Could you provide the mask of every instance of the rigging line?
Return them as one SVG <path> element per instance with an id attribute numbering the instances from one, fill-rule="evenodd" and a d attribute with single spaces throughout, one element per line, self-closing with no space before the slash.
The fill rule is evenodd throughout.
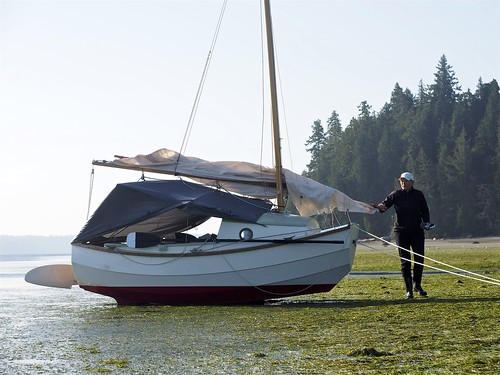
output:
<path id="1" fill-rule="evenodd" d="M 471 272 L 465 270 L 460 273 L 440 268 L 430 265 L 414 261 L 413 263 L 421 265 L 430 268 L 446 273 L 467 278 L 478 281 L 488 283 L 495 285 L 500 285 L 497 279 L 492 279 L 493 281 L 485 280 L 484 278 L 480 278 L 468 275 L 467 273 L 469 273 L 483 277 L 482 275 Z M 399 255 L 395 255 L 385 251 L 377 249 L 369 245 L 364 243 L 359 243 L 363 246 L 370 248 L 371 250 L 378 251 L 382 252 L 386 254 L 394 257 L 401 258 Z M 455 267 L 449 266 L 453 268 Z"/>
<path id="2" fill-rule="evenodd" d="M 261 118 L 261 130 L 260 153 L 260 163 L 261 176 L 264 174 L 262 173 L 263 167 L 263 151 L 265 120 L 265 87 L 264 89 L 265 83 L 265 77 L 264 68 L 265 64 L 264 49 L 264 36 L 263 11 L 263 7 L 262 2 L 259 2 L 260 6 L 260 35 L 261 43 L 260 41 L 261 49 L 261 99 L 262 97 L 261 108 L 262 112 L 261 113 L 262 117 Z"/>
<path id="3" fill-rule="evenodd" d="M 274 292 L 266 290 L 259 286 L 249 281 L 241 272 L 245 270 L 240 270 L 236 269 L 223 252 L 220 253 L 230 268 L 234 272 L 245 282 L 250 286 L 259 291 L 273 296 L 280 297 L 284 297 L 293 296 L 297 294 L 297 293 L 301 294 L 307 290 L 315 285 L 315 284 L 306 285 L 301 289 L 297 291 L 285 293 Z M 239 240 L 242 241 L 244 240 Z M 273 285 L 268 285 L 271 286 Z"/>
<path id="4" fill-rule="evenodd" d="M 266 79 L 265 70 L 266 65 L 265 54 L 265 30 L 263 1 L 259 1 L 260 8 L 260 35 L 261 57 L 261 99 L 262 97 L 261 106 L 261 128 L 260 151 L 260 176 L 262 185 L 267 186 L 264 175 L 264 163 L 263 159 L 264 151 L 264 137 L 266 121 L 266 107 L 265 98 L 266 87 L 265 77 Z M 271 147 L 271 155 L 272 157 L 273 144 L 272 142 Z M 272 125 L 271 127 L 271 140 L 272 138 Z M 271 199 L 276 199 L 276 195 L 275 197 Z M 276 188 L 273 189 L 276 191 Z"/>
<path id="5" fill-rule="evenodd" d="M 145 177 L 144 170 L 141 170 L 141 176 L 138 180 L 137 182 L 144 181 L 145 181 Z"/>
<path id="6" fill-rule="evenodd" d="M 145 266 L 163 266 L 163 265 L 171 263 L 181 258 L 186 254 L 187 254 L 187 246 L 184 246 L 184 251 L 180 252 L 178 257 L 174 257 L 163 262 L 155 263 L 148 263 L 137 261 L 139 260 L 132 259 L 133 256 L 138 257 L 134 255 L 131 255 L 119 251 L 121 250 L 117 247 L 113 248 L 116 254 L 120 255 L 123 258 L 133 263 Z M 143 255 L 147 257 L 147 254 Z"/>
<path id="7" fill-rule="evenodd" d="M 145 182 L 146 180 L 151 181 L 167 181 L 167 179 L 163 178 L 150 177 L 145 175 L 143 175 Z"/>
<path id="8" fill-rule="evenodd" d="M 266 118 L 266 105 L 265 101 L 266 83 L 266 71 L 265 67 L 268 67 L 268 75 L 271 79 L 271 74 L 269 66 L 266 62 L 266 58 L 265 43 L 267 43 L 266 36 L 267 32 L 265 22 L 264 1 L 259 1 L 260 8 L 260 35 L 261 57 L 261 99 L 262 97 L 261 128 L 260 153 L 260 170 L 261 182 L 264 186 L 266 183 L 263 170 L 264 138 Z M 278 151 L 274 150 L 275 143 L 271 141 L 271 156 L 275 155 Z M 271 139 L 273 139 L 273 127 L 272 120 L 270 129 L 271 133 Z M 272 199 L 277 200 L 277 195 Z M 273 203 L 274 206 L 278 208 L 278 205 Z M 275 186 L 274 190 L 276 190 Z"/>
<path id="9" fill-rule="evenodd" d="M 293 161 L 291 149 L 289 132 L 286 114 L 284 96 L 283 91 L 283 87 L 281 78 L 279 60 L 279 56 L 277 52 L 277 45 L 276 40 L 274 41 L 276 60 L 277 60 L 276 64 L 278 73 L 278 77 L 280 92 L 282 107 L 282 111 L 287 139 L 287 143 L 290 161 L 290 166 L 292 171 L 294 170 L 293 163 Z"/>
<path id="10" fill-rule="evenodd" d="M 478 280 L 485 282 L 491 283 L 493 284 L 500 285 L 500 281 L 496 279 L 470 271 L 456 267 L 451 265 L 431 258 L 423 255 L 416 254 L 416 255 L 421 256 L 423 258 L 431 261 L 437 263 L 465 273 L 474 275 L 482 279 Z M 372 237 L 390 245 L 396 248 L 404 250 L 414 254 L 413 250 L 406 249 L 393 243 L 364 230 L 358 226 L 358 229 Z M 447 270 L 437 268 L 429 265 L 425 265 L 426 266 L 450 273 L 455 274 L 454 272 Z M 422 265 L 424 265 L 423 263 L 413 262 Z M 490 279 L 492 281 L 486 281 Z"/>
<path id="11" fill-rule="evenodd" d="M 89 191 L 88 200 L 88 204 L 86 220 L 90 219 L 89 218 L 90 211 L 91 205 L 92 195 L 93 191 L 94 175 L 94 167 L 92 167 L 90 179 Z"/>
<path id="12" fill-rule="evenodd" d="M 337 223 L 338 226 L 342 225 L 342 224 L 339 218 L 335 212 L 334 210 L 331 211 L 332 219 L 332 226 L 335 226 L 335 224 L 333 220 L 333 217 Z"/>
<path id="13" fill-rule="evenodd" d="M 261 96 L 262 100 L 261 105 L 261 123 L 260 130 L 261 128 L 260 137 L 260 158 L 259 162 L 261 181 L 263 183 L 265 183 L 264 174 L 263 170 L 264 160 L 264 139 L 266 111 L 265 94 L 266 90 L 265 85 L 266 87 L 265 77 L 266 79 L 265 70 L 265 65 L 266 67 L 264 50 L 265 48 L 264 44 L 265 36 L 264 13 L 263 2 L 259 1 L 260 9 L 260 43 L 261 49 L 260 47 L 261 86 Z M 272 152 L 274 148 L 274 142 L 272 142 L 271 147 Z M 271 136 L 272 139 L 272 133 Z"/>
<path id="14" fill-rule="evenodd" d="M 349 214 L 349 210 L 348 209 L 345 211 L 349 224 L 352 224 L 352 222 Z"/>
<path id="15" fill-rule="evenodd" d="M 198 88 L 192 108 L 186 129 L 179 153 L 176 161 L 174 171 L 175 175 L 177 168 L 181 154 L 185 152 L 194 122 L 204 86 L 207 77 L 208 71 L 217 40 L 225 10 L 227 4 L 227 0 L 224 0 L 221 11 L 213 38 L 210 47 Z"/>
<path id="16" fill-rule="evenodd" d="M 218 190 L 221 190 L 225 192 L 235 198 L 252 206 L 259 208 L 260 206 L 251 202 L 245 201 L 242 196 L 235 194 L 232 192 L 228 190 L 222 185 L 218 185 L 216 186 Z M 266 200 L 270 202 L 270 201 L 271 200 L 262 198 L 261 200 Z"/>
<path id="17" fill-rule="evenodd" d="M 261 57 L 261 96 L 262 100 L 261 115 L 261 129 L 260 152 L 260 163 L 261 181 L 263 184 L 266 183 L 264 178 L 263 167 L 264 142 L 265 124 L 265 90 L 266 92 L 265 86 L 266 82 L 265 81 L 266 76 L 265 73 L 265 66 L 267 66 L 265 62 L 265 47 L 264 43 L 265 37 L 264 10 L 263 5 L 263 1 L 260 1 L 260 35 Z M 285 125 L 288 138 L 288 129 L 285 115 Z M 283 93 L 280 86 L 283 108 L 284 109 L 283 97 Z M 291 161 L 291 151 L 289 141 L 288 143 L 290 156 Z M 272 142 L 271 147 L 272 151 L 274 148 L 274 142 Z M 291 168 L 293 171 L 293 165 L 291 162 Z M 280 84 L 281 86 L 281 80 L 279 77 Z M 271 134 L 272 132 L 272 125 L 271 127 Z M 277 203 L 275 206 L 277 207 Z M 272 133 L 271 136 L 272 139 Z"/>

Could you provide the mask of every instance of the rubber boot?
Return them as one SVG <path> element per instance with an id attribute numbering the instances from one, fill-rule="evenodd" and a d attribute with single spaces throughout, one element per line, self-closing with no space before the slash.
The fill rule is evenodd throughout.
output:
<path id="1" fill-rule="evenodd" d="M 410 276 L 408 276 L 404 278 L 407 294 L 406 292 L 406 299 L 412 299 L 414 298 L 413 294 L 412 281 L 412 277 Z"/>
<path id="2" fill-rule="evenodd" d="M 428 295 L 428 293 L 422 288 L 420 284 L 415 283 L 414 286 L 414 290 L 419 293 L 420 296 L 424 296 L 424 297 Z"/>
<path id="3" fill-rule="evenodd" d="M 421 287 L 421 283 L 422 275 L 421 273 L 414 273 L 413 283 L 414 289 L 415 291 L 419 293 L 420 296 L 427 296 L 427 292 Z"/>

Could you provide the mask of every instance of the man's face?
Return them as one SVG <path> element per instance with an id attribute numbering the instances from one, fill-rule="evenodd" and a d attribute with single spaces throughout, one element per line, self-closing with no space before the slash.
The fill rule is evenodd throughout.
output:
<path id="1" fill-rule="evenodd" d="M 402 189 L 406 191 L 409 191 L 413 185 L 413 181 L 402 178 L 400 178 L 400 182 L 401 188 Z"/>

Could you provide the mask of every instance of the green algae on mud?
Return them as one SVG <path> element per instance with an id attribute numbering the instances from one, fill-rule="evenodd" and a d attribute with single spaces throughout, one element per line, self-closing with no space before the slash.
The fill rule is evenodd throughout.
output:
<path id="1" fill-rule="evenodd" d="M 398 277 L 347 277 L 333 292 L 307 297 L 278 300 L 259 306 L 173 307 L 145 306 L 96 309 L 84 317 L 83 331 L 77 334 L 75 345 L 100 350 L 78 352 L 78 360 L 87 365 L 81 367 L 91 372 L 104 367 L 115 373 L 125 371 L 114 366 L 104 366 L 103 358 L 127 358 L 126 373 L 163 373 L 236 374 L 260 373 L 277 374 L 345 374 L 354 372 L 421 373 L 465 374 L 472 373 L 494 374 L 500 371 L 499 353 L 500 341 L 495 328 L 500 321 L 499 286 L 483 285 L 475 281 L 461 280 L 455 276 L 435 275 L 424 278 L 431 297 L 407 301 L 403 299 L 402 284 Z"/>
<path id="2" fill-rule="evenodd" d="M 111 313 L 115 322 L 125 321 L 132 332 L 143 332 L 143 339 L 137 342 L 146 347 L 157 356 L 140 356 L 129 346 L 123 356 L 129 358 L 128 371 L 138 373 L 146 369 L 162 372 L 174 371 L 193 373 L 209 373 L 332 374 L 362 372 L 467 374 L 476 372 L 493 374 L 500 372 L 499 339 L 495 328 L 500 320 L 500 287 L 453 275 L 425 275 L 424 281 L 430 297 L 405 301 L 402 282 L 399 277 L 347 277 L 329 293 L 274 301 L 261 306 L 197 307 L 138 307 L 118 308 L 106 312 Z M 499 252 L 489 249 L 454 250 L 450 249 L 434 254 L 459 267 L 468 262 L 475 269 L 490 269 L 490 276 L 498 277 L 498 270 L 490 268 L 492 264 L 500 265 Z M 165 337 L 155 335 L 158 327 L 165 327 Z M 370 265 L 376 254 L 370 253 L 364 260 Z M 102 315 L 96 318 L 102 323 Z M 364 267 L 361 258 L 360 269 Z M 122 335 L 124 326 L 120 324 Z"/>
<path id="3" fill-rule="evenodd" d="M 359 372 L 425 373 L 466 374 L 475 372 L 495 374 L 499 372 L 499 352 L 500 340 L 495 329 L 500 319 L 498 287 L 465 280 L 458 284 L 457 276 L 435 275 L 424 278 L 431 297 L 404 301 L 401 282 L 398 277 L 348 277 L 332 292 L 309 297 L 280 300 L 260 306 L 170 307 L 123 307 L 98 310 L 88 315 L 87 331 L 76 340 L 90 348 L 97 346 L 102 353 L 84 357 L 80 360 L 88 363 L 88 369 L 102 367 L 101 357 L 128 358 L 127 373 L 141 373 L 147 371 L 161 373 L 247 374 L 252 373 L 287 374 L 333 374 Z M 109 367 L 114 373 L 121 370 Z"/>
<path id="4" fill-rule="evenodd" d="M 118 306 L 109 299 L 76 289 L 61 293 L 57 290 L 31 286 L 24 305 L 4 305 L 0 315 L 0 332 L 4 340 L 0 344 L 0 367 L 11 373 L 59 373 L 168 374 L 346 374 L 357 373 L 430 374 L 500 374 L 500 341 L 497 328 L 500 322 L 500 287 L 455 275 L 424 274 L 424 284 L 429 293 L 428 298 L 418 297 L 410 301 L 405 300 L 401 276 L 346 277 L 329 293 L 275 300 L 263 305 L 195 307 L 143 306 Z M 500 252 L 489 249 L 448 249 L 432 257 L 460 267 L 467 263 L 472 265 L 471 270 L 489 270 L 489 276 L 499 280 Z M 358 271 L 368 269 L 378 262 L 379 253 L 370 250 L 355 260 Z M 397 270 L 398 266 L 380 262 L 379 270 Z M 47 293 L 45 297 L 32 301 L 32 290 Z"/>

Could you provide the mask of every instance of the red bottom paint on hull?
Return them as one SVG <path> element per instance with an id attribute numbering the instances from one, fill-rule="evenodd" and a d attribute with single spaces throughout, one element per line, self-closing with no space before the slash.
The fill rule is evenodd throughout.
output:
<path id="1" fill-rule="evenodd" d="M 280 286 L 244 287 L 114 287 L 98 286 L 80 285 L 80 287 L 88 291 L 114 298 L 119 305 L 133 305 L 146 304 L 169 305 L 217 305 L 242 304 L 262 302 L 266 300 L 282 298 L 300 295 L 327 292 L 333 288 L 336 284 L 327 284 L 325 285 L 302 285 Z"/>

